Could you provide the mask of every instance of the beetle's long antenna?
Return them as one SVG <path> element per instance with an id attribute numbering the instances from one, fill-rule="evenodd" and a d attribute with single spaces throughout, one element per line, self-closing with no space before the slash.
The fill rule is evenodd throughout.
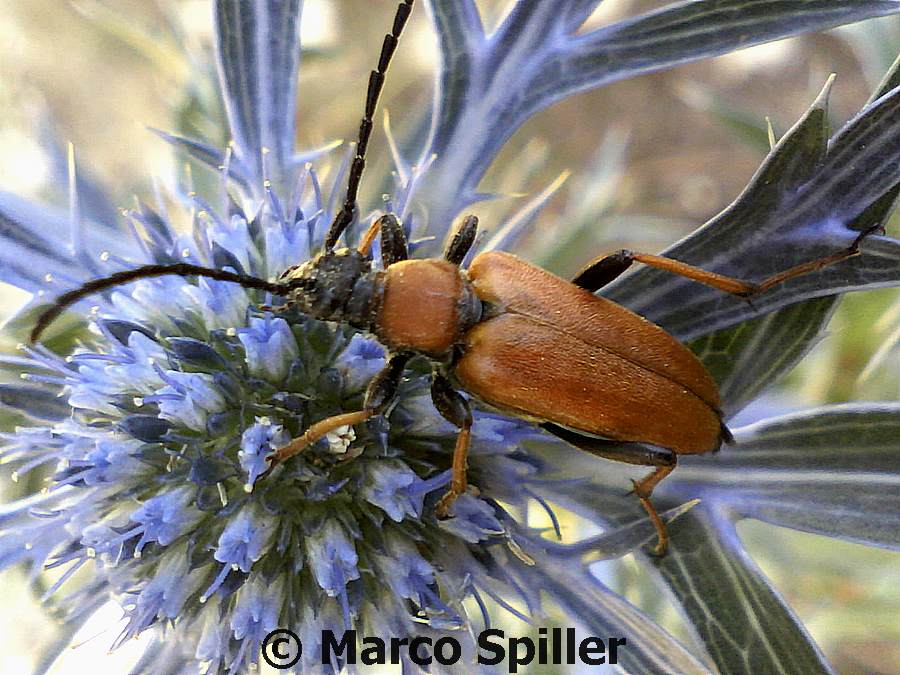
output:
<path id="1" fill-rule="evenodd" d="M 70 305 L 85 296 L 119 285 L 143 278 L 171 275 L 205 277 L 239 284 L 244 287 L 267 291 L 280 295 L 290 290 L 290 285 L 273 283 L 256 277 L 184 263 L 148 265 L 129 270 L 118 272 L 106 277 L 89 281 L 78 288 L 60 295 L 52 306 L 40 315 L 30 335 L 30 342 L 36 342 L 45 329 Z"/>
<path id="2" fill-rule="evenodd" d="M 326 250 L 332 250 L 340 236 L 352 221 L 357 205 L 357 195 L 360 182 L 365 165 L 365 156 L 373 124 L 373 118 L 389 64 L 397 46 L 398 40 L 412 9 L 413 0 L 403 0 L 396 10 L 391 33 L 385 35 L 377 68 L 371 72 L 368 85 L 364 114 L 360 126 L 355 156 L 350 168 L 346 195 L 341 209 L 337 214 L 329 229 L 324 244 Z"/>

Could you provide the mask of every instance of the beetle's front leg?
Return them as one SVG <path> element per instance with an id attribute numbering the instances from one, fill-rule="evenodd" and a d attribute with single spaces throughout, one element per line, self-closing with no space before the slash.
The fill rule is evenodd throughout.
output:
<path id="1" fill-rule="evenodd" d="M 384 412 L 390 407 L 396 397 L 400 382 L 406 366 L 412 355 L 407 353 L 401 353 L 392 356 L 382 370 L 370 381 L 365 394 L 362 410 L 329 417 L 313 424 L 300 436 L 277 450 L 271 461 L 269 468 L 260 478 L 265 477 L 277 466 L 340 427 L 358 424 Z"/>
<path id="2" fill-rule="evenodd" d="M 473 421 L 469 402 L 459 394 L 444 375 L 434 371 L 431 392 L 433 403 L 442 416 L 460 429 L 454 450 L 450 490 L 443 496 L 436 506 L 435 513 L 438 518 L 447 518 L 456 499 L 467 491 L 467 459 Z"/>
<path id="3" fill-rule="evenodd" d="M 402 225 L 394 215 L 386 214 L 374 222 L 364 235 L 357 251 L 369 257 L 371 247 L 377 234 L 381 232 L 381 246 L 382 262 L 385 269 L 395 263 L 407 260 L 409 256 L 407 241 Z"/>

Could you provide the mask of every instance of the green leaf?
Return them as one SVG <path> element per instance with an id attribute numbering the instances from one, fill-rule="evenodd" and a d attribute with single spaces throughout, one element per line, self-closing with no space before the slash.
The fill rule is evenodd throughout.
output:
<path id="1" fill-rule="evenodd" d="M 847 2 L 840 0 L 802 0 L 798 2 L 779 0 L 700 0 L 691 2 L 676 2 L 651 12 L 600 28 L 579 38 L 569 52 L 559 58 L 561 68 L 565 68 L 563 77 L 550 85 L 559 90 L 584 89 L 585 82 L 618 80 L 639 73 L 657 71 L 668 67 L 786 37 L 819 30 L 900 11 L 900 2 L 885 0 Z"/>
<path id="2" fill-rule="evenodd" d="M 694 509 L 673 526 L 669 553 L 663 559 L 654 559 L 654 564 L 661 577 L 672 591 L 721 672 L 730 674 L 787 673 L 807 675 L 832 671 L 824 657 L 801 624 L 741 546 L 732 524 L 724 514 L 705 509 Z"/>
<path id="3" fill-rule="evenodd" d="M 827 296 L 798 303 L 693 341 L 690 346 L 719 384 L 726 415 L 733 414 L 792 369 L 824 336 L 824 329 L 837 303 L 837 297 Z M 827 116 L 812 118 L 809 114 L 781 141 L 788 145 L 791 156 L 780 162 L 781 170 L 770 167 L 768 180 L 759 181 L 764 186 L 779 180 L 797 181 L 792 175 L 801 179 L 808 168 L 820 164 L 827 134 Z M 863 231 L 886 223 L 894 209 L 900 183 L 861 212 L 848 226 L 851 231 Z M 900 84 L 900 56 L 870 99 L 870 104 Z M 812 108 L 824 111 L 828 86 Z"/>
<path id="4" fill-rule="evenodd" d="M 42 337 L 42 344 L 55 353 L 62 354 L 69 354 L 79 341 L 89 337 L 87 326 L 84 317 L 70 311 L 61 315 L 46 331 Z M 49 307 L 50 303 L 40 298 L 35 298 L 10 317 L 2 326 L 0 346 L 10 352 L 19 345 L 28 343 L 30 334 L 39 316 Z"/>
<path id="5" fill-rule="evenodd" d="M 63 419 L 72 412 L 66 401 L 58 397 L 56 392 L 43 387 L 29 385 L 22 383 L 10 384 L 0 383 L 0 411 L 23 415 L 33 423 L 55 422 Z"/>
<path id="6" fill-rule="evenodd" d="M 890 68 L 881 81 L 868 102 L 871 103 L 900 85 L 900 55 L 898 55 Z"/>
<path id="7" fill-rule="evenodd" d="M 793 528 L 871 545 L 900 549 L 900 402 L 849 404 L 819 408 L 764 421 L 735 431 L 737 445 L 709 458 L 685 457 L 666 487 L 682 497 L 688 495 L 727 505 L 733 513 Z"/>
<path id="8" fill-rule="evenodd" d="M 726 418 L 737 412 L 764 390 L 791 370 L 824 336 L 824 328 L 837 302 L 835 297 L 824 297 L 796 304 L 693 341 L 689 346 L 704 364 L 719 386 Z"/>
<path id="9" fill-rule="evenodd" d="M 674 638 L 622 597 L 612 592 L 580 566 L 562 564 L 548 565 L 542 564 L 529 571 L 542 590 L 559 603 L 569 616 L 575 616 L 593 635 L 626 637 L 627 648 L 619 650 L 619 662 L 626 672 L 667 674 L 675 672 L 685 674 L 706 674 L 710 672 Z"/>
<path id="10" fill-rule="evenodd" d="M 820 652 L 790 609 L 743 550 L 728 516 L 696 483 L 682 478 L 702 462 L 711 476 L 722 454 L 694 458 L 687 473 L 680 460 L 678 470 L 658 488 L 654 501 L 660 510 L 674 506 L 688 494 L 702 499 L 701 504 L 678 518 L 669 528 L 670 552 L 662 559 L 647 557 L 659 574 L 658 581 L 670 588 L 690 627 L 722 673 L 829 673 L 829 668 Z M 590 476 L 579 488 L 547 486 L 542 493 L 546 498 L 596 522 L 604 522 L 614 527 L 631 522 L 643 512 L 636 498 L 625 493 L 622 465 L 603 461 L 552 442 L 534 445 L 530 450 L 548 462 L 564 463 L 568 475 Z M 627 467 L 626 472 L 635 473 L 635 467 Z"/>
<path id="11" fill-rule="evenodd" d="M 756 282 L 797 265 L 830 255 L 848 247 L 858 234 L 857 228 L 884 222 L 892 208 L 900 180 L 900 87 L 867 106 L 833 138 L 826 150 L 828 85 L 804 117 L 780 140 L 737 200 L 696 232 L 666 251 L 665 255 L 709 270 Z M 855 290 L 900 284 L 900 240 L 873 235 L 863 242 L 861 254 L 782 283 L 752 299 L 751 303 L 658 269 L 643 268 L 616 281 L 602 294 L 654 321 L 684 342 L 716 332 L 804 300 Z"/>
<path id="12" fill-rule="evenodd" d="M 782 0 L 701 0 L 671 3 L 657 10 L 601 27 L 580 36 L 576 31 L 600 1 L 579 0 L 551 3 L 516 1 L 494 34 L 486 38 L 474 1 L 430 0 L 431 13 L 438 35 L 442 58 L 433 135 L 430 146 L 421 156 L 438 155 L 423 186 L 432 223 L 451 222 L 463 206 L 478 198 L 477 186 L 509 137 L 531 116 L 565 97 L 645 73 L 654 72 L 754 45 L 884 15 L 900 12 L 898 0 L 803 0 L 795 3 Z"/>

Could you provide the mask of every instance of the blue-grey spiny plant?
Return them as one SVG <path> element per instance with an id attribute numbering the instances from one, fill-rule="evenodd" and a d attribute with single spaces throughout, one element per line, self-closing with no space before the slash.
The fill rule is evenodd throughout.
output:
<path id="1" fill-rule="evenodd" d="M 340 430 L 264 479 L 272 453 L 320 418 L 359 408 L 364 388 L 385 363 L 383 348 L 360 333 L 290 312 L 271 312 L 269 295 L 220 281 L 169 277 L 141 280 L 80 302 L 43 343 L 2 358 L 5 370 L 22 376 L 2 385 L 0 403 L 21 422 L 2 436 L 2 461 L 15 480 L 46 476 L 45 488 L 0 511 L 0 564 L 63 571 L 43 595 L 76 623 L 112 598 L 126 617 L 118 643 L 149 630 L 154 636 L 135 672 L 242 672 L 258 663 L 260 641 L 276 626 L 292 628 L 306 645 L 302 672 L 315 671 L 319 631 L 355 627 L 364 635 L 455 635 L 464 642 L 501 611 L 540 621 L 549 603 L 595 634 L 628 637 L 620 662 L 628 672 L 828 672 L 829 666 L 802 626 L 742 549 L 733 525 L 745 516 L 876 546 L 900 548 L 900 452 L 900 406 L 895 403 L 847 404 L 783 416 L 734 430 L 738 444 L 715 455 L 685 459 L 657 493 L 672 527 L 671 551 L 659 561 L 639 552 L 654 536 L 650 525 L 611 465 L 566 448 L 524 422 L 476 408 L 471 464 L 473 491 L 458 499 L 453 519 L 435 519 L 434 505 L 446 489 L 456 431 L 432 407 L 426 371 L 413 364 L 390 414 Z M 69 215 L 0 194 L 0 278 L 36 295 L 6 327 L 21 335 L 50 297 L 89 280 L 143 264 L 194 263 L 272 279 L 316 253 L 340 205 L 351 156 L 294 152 L 301 0 L 215 0 L 216 63 L 232 143 L 226 149 L 166 133 L 164 137 L 219 176 L 217 192 L 181 194 L 194 222 L 191 233 L 176 232 L 162 207 L 142 202 L 113 222 L 108 205 L 73 169 Z M 431 0 L 428 5 L 442 55 L 427 139 L 395 158 L 389 200 L 377 206 L 403 219 L 415 257 L 436 255 L 457 215 L 485 195 L 476 191 L 483 174 L 517 127 L 556 100 L 604 84 L 745 46 L 900 11 L 897 0 L 836 1 L 702 0 L 683 2 L 581 34 L 578 29 L 597 6 L 597 0 L 518 1 L 490 33 L 471 0 Z M 780 139 L 737 201 L 665 255 L 738 277 L 758 278 L 848 246 L 860 232 L 886 223 L 900 188 L 900 70 L 896 65 L 867 104 L 832 137 L 828 129 L 828 84 L 803 118 Z M 859 256 L 777 287 L 749 304 L 677 277 L 644 268 L 614 283 L 603 294 L 646 316 L 692 347 L 719 383 L 729 418 L 791 369 L 819 338 L 840 293 L 900 283 L 900 241 L 873 234 Z M 590 563 L 635 551 L 681 608 L 698 640 L 685 646 L 590 574 Z M 578 542 L 560 542 L 527 524 L 527 505 L 568 507 L 605 527 L 603 534 Z M 510 247 L 543 201 L 488 227 L 479 251 Z M 347 235 L 352 241 L 377 213 L 363 208 Z M 91 572 L 80 586 L 70 580 L 83 567 Z"/>

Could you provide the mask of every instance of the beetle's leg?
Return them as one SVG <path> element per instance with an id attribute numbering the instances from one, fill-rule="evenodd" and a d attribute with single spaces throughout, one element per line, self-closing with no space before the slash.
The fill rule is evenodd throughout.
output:
<path id="1" fill-rule="evenodd" d="M 358 252 L 367 257 L 369 256 L 371 247 L 374 240 L 381 228 L 382 223 L 382 219 L 378 218 L 371 224 L 364 234 L 357 248 Z"/>
<path id="2" fill-rule="evenodd" d="M 373 242 L 379 231 L 381 232 L 381 247 L 383 266 L 386 268 L 395 263 L 408 259 L 408 248 L 405 234 L 401 224 L 393 214 L 386 214 L 373 222 L 361 240 L 358 250 L 361 254 L 368 256 Z"/>
<path id="3" fill-rule="evenodd" d="M 257 307 L 260 311 L 276 313 L 286 312 L 291 310 L 294 306 L 293 302 L 289 302 L 279 305 L 274 305 L 262 304 Z"/>
<path id="4" fill-rule="evenodd" d="M 385 412 L 395 400 L 401 377 L 412 354 L 400 353 L 391 357 L 385 367 L 370 381 L 365 394 L 362 410 L 332 416 L 311 425 L 303 434 L 277 450 L 270 463 L 269 469 L 260 477 L 266 476 L 277 466 L 340 427 L 358 424 Z"/>
<path id="5" fill-rule="evenodd" d="M 452 239 L 448 244 L 444 254 L 446 260 L 456 265 L 460 265 L 464 259 L 474 242 L 477 233 L 478 219 L 475 215 L 468 215 L 463 221 L 457 229 Z"/>
<path id="6" fill-rule="evenodd" d="M 292 440 L 286 445 L 278 449 L 271 459 L 268 473 L 277 466 L 281 464 L 330 433 L 343 426 L 352 426 L 365 421 L 376 414 L 376 410 L 364 409 L 359 411 L 345 413 L 329 417 L 313 424 L 300 436 Z"/>
<path id="7" fill-rule="evenodd" d="M 590 263 L 573 279 L 573 283 L 592 292 L 597 290 L 619 276 L 635 261 L 688 278 L 728 293 L 744 298 L 752 297 L 788 280 L 812 272 L 859 254 L 859 247 L 864 238 L 882 229 L 879 224 L 861 232 L 850 246 L 833 254 L 800 264 L 773 275 L 759 282 L 750 282 L 707 271 L 680 261 L 661 256 L 622 250 Z"/>
<path id="8" fill-rule="evenodd" d="M 572 283 L 591 292 L 598 290 L 615 279 L 628 269 L 634 261 L 633 254 L 625 249 L 592 261 L 573 278 Z"/>
<path id="9" fill-rule="evenodd" d="M 650 500 L 654 487 L 673 471 L 677 462 L 677 455 L 672 452 L 672 464 L 659 467 L 639 481 L 632 481 L 633 487 L 630 493 L 637 496 L 652 522 L 657 532 L 658 540 L 653 552 L 657 556 L 662 556 L 666 553 L 668 546 L 668 538 L 667 529 L 658 512 Z"/>
<path id="10" fill-rule="evenodd" d="M 450 509 L 457 498 L 467 490 L 467 458 L 473 421 L 469 403 L 452 386 L 447 378 L 439 372 L 434 372 L 431 390 L 433 403 L 442 416 L 460 429 L 454 450 L 451 482 L 450 489 L 437 504 L 435 512 L 438 518 L 448 517 Z"/>
<path id="11" fill-rule="evenodd" d="M 579 449 L 603 458 L 630 464 L 657 467 L 653 472 L 639 481 L 633 482 L 633 492 L 639 499 L 657 531 L 658 541 L 654 553 L 659 556 L 664 555 L 668 544 L 667 528 L 650 500 L 653 490 L 660 481 L 673 471 L 677 463 L 677 454 L 670 449 L 644 445 L 636 443 L 625 443 L 584 435 L 551 423 L 545 423 L 540 426 L 550 433 Z"/>

